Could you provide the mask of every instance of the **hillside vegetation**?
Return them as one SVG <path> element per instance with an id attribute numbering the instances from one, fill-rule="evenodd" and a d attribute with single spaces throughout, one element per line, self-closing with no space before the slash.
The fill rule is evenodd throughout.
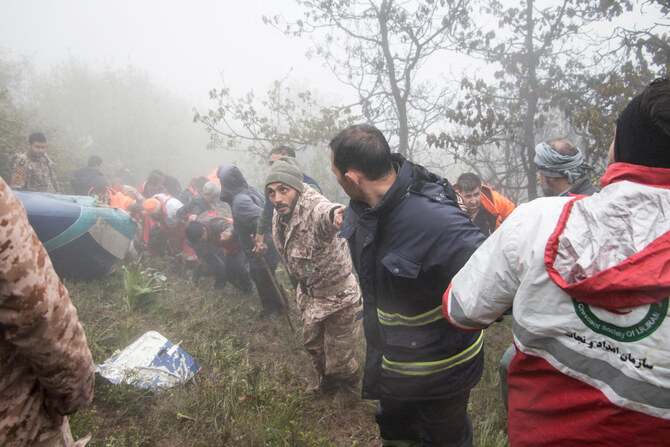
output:
<path id="1" fill-rule="evenodd" d="M 202 279 L 196 287 L 186 279 L 186 273 L 166 258 L 143 260 L 143 267 L 157 268 L 168 277 L 166 289 L 139 302 L 130 310 L 127 306 L 122 269 L 102 280 L 93 282 L 66 282 L 87 334 L 88 342 L 96 364 L 100 364 L 118 350 L 123 349 L 148 330 L 156 330 L 189 353 L 201 364 L 202 368 L 189 383 L 156 393 L 124 385 L 113 385 L 100 377 L 96 377 L 95 398 L 90 408 L 69 417 L 75 439 L 92 432 L 93 437 L 89 445 L 94 447 L 185 446 L 381 446 L 374 417 L 375 403 L 349 394 L 326 396 L 307 396 L 303 391 L 316 380 L 309 359 L 301 346 L 298 311 L 292 302 L 290 313 L 296 332 L 292 333 L 284 318 L 258 319 L 260 304 L 256 296 L 243 295 L 229 285 L 223 291 L 215 290 L 210 282 Z M 470 403 L 475 435 L 475 445 L 485 447 L 506 446 L 505 415 L 498 389 L 498 360 L 511 341 L 509 321 L 495 324 L 486 334 L 486 366 L 481 382 L 472 392 Z M 359 340 L 359 360 L 363 364 L 365 340 L 362 334 Z"/>

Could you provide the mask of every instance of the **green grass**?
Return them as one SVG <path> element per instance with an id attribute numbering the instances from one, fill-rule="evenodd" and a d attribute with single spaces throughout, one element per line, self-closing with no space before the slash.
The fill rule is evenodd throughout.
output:
<path id="1" fill-rule="evenodd" d="M 506 430 L 506 412 L 501 398 L 499 374 L 499 362 L 504 352 L 513 341 L 511 333 L 511 315 L 501 323 L 495 323 L 484 333 L 485 340 L 484 353 L 485 357 L 484 370 L 479 384 L 472 390 L 469 405 L 469 413 L 473 421 L 474 437 L 474 445 L 484 447 L 498 447 L 509 446 Z"/>
<path id="2" fill-rule="evenodd" d="M 94 361 L 99 364 L 149 330 L 156 330 L 191 354 L 203 367 L 187 384 L 155 393 L 126 385 L 112 385 L 100 377 L 96 378 L 94 401 L 88 409 L 69 416 L 74 438 L 93 433 L 90 446 L 118 447 L 135 446 L 334 446 L 380 446 L 374 415 L 375 402 L 349 398 L 305 396 L 302 391 L 316 380 L 309 359 L 301 345 L 298 313 L 292 300 L 291 317 L 297 332 L 291 332 L 283 316 L 259 321 L 260 304 L 257 297 L 242 295 L 229 285 L 222 291 L 215 290 L 208 281 L 201 281 L 196 288 L 185 279 L 184 272 L 167 261 L 154 259 L 142 262 L 164 273 L 168 278 L 164 291 L 157 292 L 152 300 L 128 311 L 122 270 L 100 281 L 66 283 L 85 329 Z M 498 360 L 511 341 L 509 322 L 493 325 L 485 336 L 485 371 L 480 383 L 471 393 L 470 410 L 475 432 L 475 445 L 488 447 L 507 446 L 504 411 L 498 389 Z M 359 341 L 359 361 L 364 361 L 364 339 L 362 334 Z M 292 288 L 279 268 L 278 276 L 287 289 Z"/>
<path id="3" fill-rule="evenodd" d="M 152 269 L 141 270 L 141 264 L 139 259 L 138 261 L 130 262 L 122 267 L 124 274 L 123 281 L 125 290 L 124 303 L 127 311 L 131 311 L 135 310 L 139 307 L 149 305 L 152 298 L 164 288 L 158 272 Z"/>

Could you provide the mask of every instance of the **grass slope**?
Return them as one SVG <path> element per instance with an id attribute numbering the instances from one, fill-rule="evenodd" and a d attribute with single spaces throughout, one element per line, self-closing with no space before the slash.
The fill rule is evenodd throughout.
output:
<path id="1" fill-rule="evenodd" d="M 156 330 L 191 354 L 203 367 L 191 382 L 155 394 L 129 386 L 112 385 L 100 377 L 96 378 L 94 401 L 89 409 L 69 417 L 75 439 L 90 433 L 94 435 L 89 445 L 94 447 L 185 446 L 338 446 L 376 446 L 381 444 L 374 418 L 375 403 L 347 395 L 312 397 L 302 393 L 315 379 L 310 360 L 301 346 L 298 311 L 292 303 L 291 316 L 297 333 L 291 332 L 284 318 L 257 319 L 260 305 L 257 297 L 240 294 L 229 285 L 222 291 L 214 290 L 209 282 L 201 281 L 196 287 L 184 279 L 186 275 L 167 261 L 153 259 L 143 263 L 160 270 L 168 277 L 167 289 L 129 311 L 124 301 L 123 275 L 119 272 L 97 282 L 66 282 L 85 329 L 94 361 L 99 364 L 149 330 Z M 498 389 L 498 360 L 511 341 L 508 321 L 491 327 L 485 336 L 485 371 L 481 381 L 471 394 L 470 410 L 475 432 L 475 445 L 485 447 L 506 446 L 505 415 Z M 362 365 L 364 357 L 364 339 L 362 334 L 359 341 L 359 359 Z"/>

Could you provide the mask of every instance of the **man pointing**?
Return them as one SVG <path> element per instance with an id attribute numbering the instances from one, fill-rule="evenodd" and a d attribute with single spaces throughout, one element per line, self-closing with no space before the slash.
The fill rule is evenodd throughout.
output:
<path id="1" fill-rule="evenodd" d="M 358 384 L 358 364 L 355 359 L 356 336 L 359 332 L 355 317 L 359 307 L 360 293 L 357 281 L 352 272 L 352 263 L 346 241 L 337 237 L 337 228 L 333 223 L 335 212 L 343 206 L 332 203 L 303 181 L 302 171 L 296 158 L 281 158 L 274 163 L 266 179 L 266 192 L 276 211 L 272 221 L 272 235 L 278 251 L 290 273 L 298 281 L 297 294 L 297 304 L 301 312 L 303 344 L 310 356 L 318 375 L 317 385 L 312 391 L 321 392 L 335 391 L 339 388 L 349 391 Z"/>

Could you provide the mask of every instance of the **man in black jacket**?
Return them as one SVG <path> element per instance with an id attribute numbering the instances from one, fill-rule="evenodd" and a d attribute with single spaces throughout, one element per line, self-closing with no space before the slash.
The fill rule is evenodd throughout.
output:
<path id="1" fill-rule="evenodd" d="M 228 203 L 231 207 L 234 223 L 234 234 L 238 237 L 240 244 L 249 263 L 249 273 L 256 286 L 263 309 L 260 316 L 265 317 L 281 313 L 281 299 L 276 292 L 262 260 L 253 250 L 255 245 L 253 237 L 256 233 L 258 221 L 264 206 L 264 195 L 258 188 L 249 185 L 240 170 L 235 166 L 220 166 L 217 175 L 221 183 L 221 201 Z M 272 236 L 270 232 L 265 238 L 268 249 L 263 258 L 273 275 L 280 258 L 272 240 Z"/>
<path id="2" fill-rule="evenodd" d="M 92 192 L 104 192 L 105 188 L 108 184 L 107 180 L 101 172 L 102 158 L 94 155 L 89 157 L 87 166 L 74 172 L 74 177 L 72 181 L 73 190 L 75 195 L 88 195 Z"/>
<path id="3" fill-rule="evenodd" d="M 209 181 L 203 185 L 202 191 L 195 194 L 190 200 L 190 201 L 177 211 L 177 215 L 181 217 L 187 216 L 189 214 L 197 216 L 203 213 L 210 212 L 214 212 L 213 206 L 219 199 L 221 192 L 221 188 L 215 182 Z"/>
<path id="4" fill-rule="evenodd" d="M 340 234 L 348 240 L 353 262 L 359 276 L 364 302 L 364 326 L 367 343 L 366 362 L 363 384 L 363 398 L 379 400 L 376 417 L 384 445 L 403 445 L 419 442 L 427 446 L 472 446 L 472 427 L 466 410 L 470 391 L 480 379 L 483 364 L 482 331 L 461 334 L 447 322 L 442 315 L 441 296 L 453 277 L 485 238 L 457 204 L 456 194 L 448 181 L 397 155 L 391 155 L 387 141 L 378 129 L 368 125 L 354 125 L 341 132 L 330 141 L 332 169 L 351 202 L 344 213 Z"/>

